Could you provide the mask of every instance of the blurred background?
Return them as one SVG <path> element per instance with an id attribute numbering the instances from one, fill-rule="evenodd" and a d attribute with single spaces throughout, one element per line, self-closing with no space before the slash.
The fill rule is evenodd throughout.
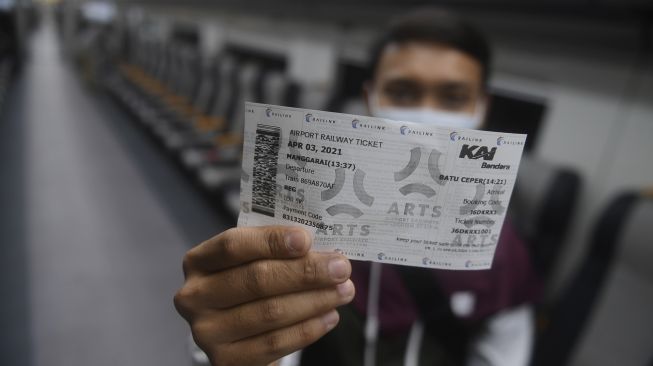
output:
<path id="1" fill-rule="evenodd" d="M 527 151 L 510 208 L 545 284 L 545 294 L 539 307 L 533 365 L 653 365 L 653 87 L 653 4 L 646 0 L 475 0 L 453 1 L 351 0 L 313 1 L 306 0 L 62 1 L 0 0 L 0 311 L 0 365 L 188 365 L 193 363 L 187 326 L 175 312 L 171 297 L 182 283 L 181 258 L 190 247 L 234 224 L 239 207 L 240 156 L 243 102 L 248 101 L 365 114 L 361 93 L 369 47 L 391 16 L 421 5 L 434 4 L 459 12 L 479 26 L 490 37 L 495 53 L 488 124 L 492 130 L 529 133 Z"/>

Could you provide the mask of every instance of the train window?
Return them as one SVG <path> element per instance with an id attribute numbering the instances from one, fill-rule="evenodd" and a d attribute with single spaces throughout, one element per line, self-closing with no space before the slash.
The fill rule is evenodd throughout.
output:
<path id="1" fill-rule="evenodd" d="M 490 107 L 487 114 L 487 129 L 492 131 L 529 134 L 525 146 L 526 153 L 532 150 L 537 142 L 538 134 L 548 107 L 548 101 L 541 97 L 526 94 L 502 89 L 492 89 L 490 93 L 491 97 Z"/>
<path id="2" fill-rule="evenodd" d="M 366 68 L 362 65 L 346 62 L 341 62 L 338 66 L 336 85 L 334 92 L 328 105 L 328 110 L 342 112 L 347 102 L 353 99 L 361 99 L 363 94 L 362 91 L 363 85 L 367 78 Z"/>
<path id="3" fill-rule="evenodd" d="M 199 31 L 197 27 L 190 24 L 180 23 L 175 25 L 172 31 L 171 38 L 173 42 L 177 42 L 195 47 L 199 47 Z"/>
<path id="4" fill-rule="evenodd" d="M 239 63 L 254 62 L 258 63 L 267 70 L 285 71 L 287 67 L 287 62 L 284 56 L 251 47 L 233 44 L 227 44 L 224 48 L 224 53 L 234 56 L 238 61 Z"/>

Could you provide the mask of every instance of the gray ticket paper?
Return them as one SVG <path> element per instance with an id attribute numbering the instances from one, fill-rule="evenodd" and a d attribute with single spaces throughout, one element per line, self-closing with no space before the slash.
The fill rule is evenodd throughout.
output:
<path id="1" fill-rule="evenodd" d="M 286 225 L 305 225 L 315 232 L 314 250 L 340 252 L 351 259 L 442 269 L 475 270 L 490 268 L 518 170 L 526 135 L 448 128 L 369 117 L 251 103 L 246 103 L 244 144 L 241 186 L 241 209 L 237 226 Z"/>

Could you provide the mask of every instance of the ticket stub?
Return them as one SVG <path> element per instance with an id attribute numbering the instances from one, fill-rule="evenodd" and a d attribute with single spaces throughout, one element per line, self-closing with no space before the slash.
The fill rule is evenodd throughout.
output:
<path id="1" fill-rule="evenodd" d="M 241 186 L 241 207 L 238 226 L 283 225 L 300 224 L 311 228 L 315 233 L 314 250 L 340 252 L 352 259 L 431 268 L 473 270 L 490 268 L 514 185 L 526 135 L 448 128 L 362 116 L 250 103 L 246 103 L 244 144 Z"/>

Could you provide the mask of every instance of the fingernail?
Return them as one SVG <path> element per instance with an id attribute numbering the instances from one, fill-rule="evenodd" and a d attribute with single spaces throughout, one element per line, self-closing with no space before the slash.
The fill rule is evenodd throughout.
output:
<path id="1" fill-rule="evenodd" d="M 331 330 L 335 327 L 339 320 L 339 316 L 336 310 L 333 310 L 327 314 L 322 317 L 322 321 L 323 321 L 327 328 L 327 330 Z"/>
<path id="2" fill-rule="evenodd" d="M 305 246 L 306 236 L 302 230 L 298 229 L 294 229 L 286 233 L 285 238 L 285 242 L 287 247 L 291 253 L 298 253 L 302 251 Z"/>
<path id="3" fill-rule="evenodd" d="M 331 259 L 328 265 L 328 272 L 330 277 L 334 280 L 344 279 L 348 274 L 348 266 L 344 259 L 339 258 L 337 259 Z"/>
<path id="4" fill-rule="evenodd" d="M 337 291 L 342 298 L 346 298 L 350 297 L 353 293 L 354 292 L 354 288 L 353 284 L 351 280 L 347 280 L 346 282 L 340 284 L 336 286 Z"/>

